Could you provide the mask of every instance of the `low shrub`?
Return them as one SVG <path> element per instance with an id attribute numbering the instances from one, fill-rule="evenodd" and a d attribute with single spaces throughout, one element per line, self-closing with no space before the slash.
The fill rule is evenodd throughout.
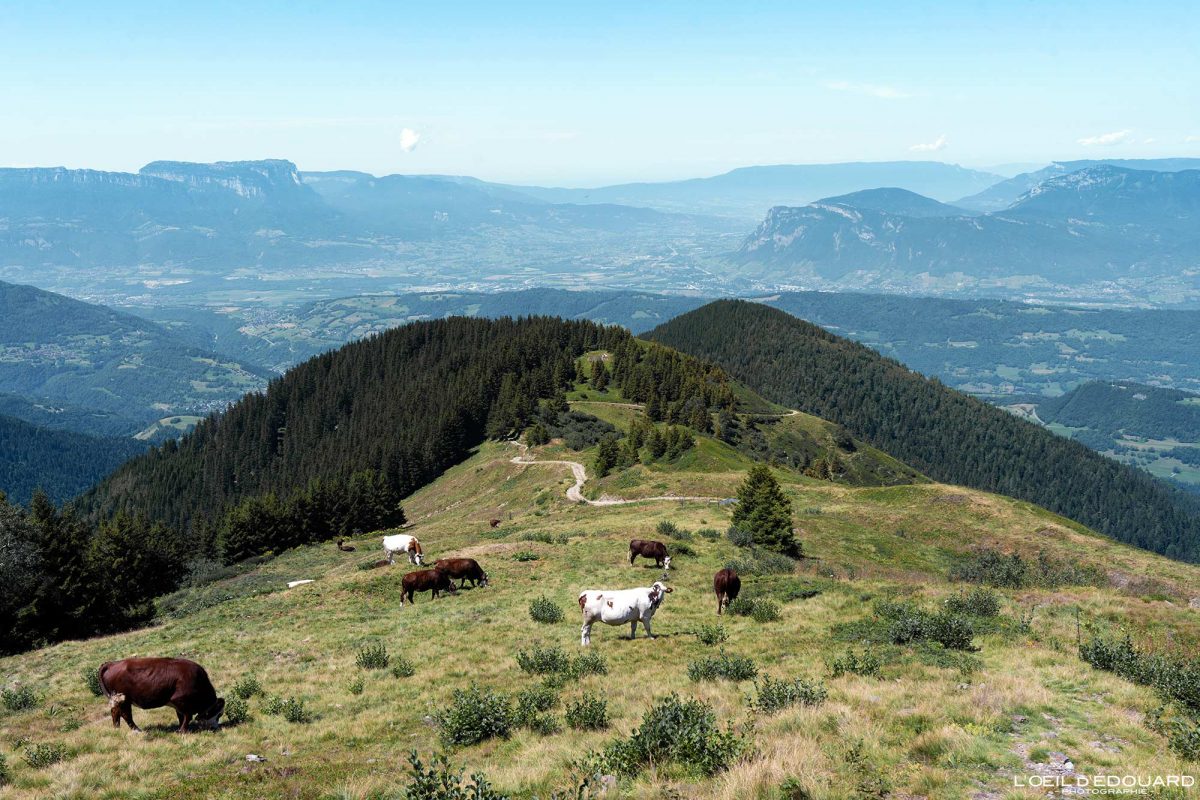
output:
<path id="1" fill-rule="evenodd" d="M 869 650 L 865 650 L 860 654 L 851 649 L 840 655 L 835 657 L 830 664 L 830 673 L 832 678 L 838 678 L 846 674 L 853 674 L 866 677 L 880 677 L 881 673 L 882 661 L 876 654 Z"/>
<path id="2" fill-rule="evenodd" d="M 11 782 L 12 774 L 6 758 L 3 754 L 0 754 L 0 788 Z"/>
<path id="3" fill-rule="evenodd" d="M 743 529 L 731 525 L 727 530 L 726 535 L 730 542 L 736 546 L 741 547 L 748 548 L 753 546 L 753 537 L 752 533 Z"/>
<path id="4" fill-rule="evenodd" d="M 86 667 L 81 670 L 81 677 L 83 682 L 89 693 L 95 697 L 99 697 L 103 695 L 103 690 L 100 682 L 99 673 L 99 669 L 95 667 Z"/>
<path id="5" fill-rule="evenodd" d="M 594 674 L 601 675 L 609 674 L 606 660 L 597 652 L 589 650 L 576 655 L 570 667 L 570 672 L 573 677 L 581 677 Z"/>
<path id="6" fill-rule="evenodd" d="M 29 766 L 35 769 L 41 769 L 64 760 L 68 755 L 68 751 L 65 745 L 58 743 L 28 743 L 23 749 L 22 756 Z"/>
<path id="7" fill-rule="evenodd" d="M 567 653 L 560 647 L 556 645 L 544 646 L 534 645 L 530 651 L 519 650 L 516 656 L 517 664 L 524 672 L 540 675 L 569 672 L 571 668 L 571 660 Z"/>
<path id="8" fill-rule="evenodd" d="M 659 536 L 674 539 L 678 541 L 691 541 L 693 537 L 692 533 L 684 529 L 679 528 L 676 524 L 670 521 L 664 520 L 658 523 L 656 527 L 656 532 Z"/>
<path id="9" fill-rule="evenodd" d="M 386 669 L 390 663 L 390 658 L 386 646 L 382 643 L 377 643 L 363 648 L 358 651 L 356 658 L 356 664 L 361 669 L 375 670 L 376 669 Z"/>
<path id="10" fill-rule="evenodd" d="M 412 677 L 416 672 L 415 667 L 411 661 L 401 656 L 397 656 L 392 659 L 391 675 L 396 678 L 403 678 Z"/>
<path id="11" fill-rule="evenodd" d="M 703 624 L 697 630 L 697 638 L 704 644 L 708 646 L 714 646 L 726 642 L 729 637 L 727 630 L 722 626 L 718 624 Z"/>
<path id="12" fill-rule="evenodd" d="M 0 691 L 0 702 L 8 711 L 17 712 L 32 709 L 41 704 L 42 698 L 33 688 L 27 685 L 20 685 L 11 689 L 7 688 Z"/>
<path id="13" fill-rule="evenodd" d="M 522 551 L 517 553 L 513 557 L 515 561 L 522 562 L 536 561 L 540 557 L 535 553 L 528 551 Z"/>
<path id="14" fill-rule="evenodd" d="M 316 717 L 306 706 L 303 700 L 293 697 L 284 698 L 277 696 L 269 696 L 264 701 L 262 708 L 263 713 L 272 716 L 283 716 L 289 723 L 306 724 L 312 722 Z"/>
<path id="15" fill-rule="evenodd" d="M 971 649 L 975 628 L 967 617 L 944 608 L 935 614 L 927 612 L 910 603 L 882 600 L 875 605 L 876 616 L 887 622 L 886 639 L 896 644 L 912 644 L 925 641 L 937 642 L 947 649 L 962 650 Z"/>
<path id="16" fill-rule="evenodd" d="M 566 544 L 569 538 L 564 534 L 555 535 L 545 531 L 527 531 L 517 537 L 517 541 L 536 542 L 547 544 Z"/>
<path id="17" fill-rule="evenodd" d="M 546 713 L 558 705 L 559 699 L 556 687 L 546 684 L 542 684 L 522 691 L 516 696 L 512 719 L 514 727 L 524 727 L 543 735 L 555 733 L 560 727 L 554 718 Z"/>
<path id="18" fill-rule="evenodd" d="M 235 697 L 246 700 L 263 693 L 263 689 L 256 675 L 252 674 L 247 674 L 240 679 L 232 688 L 232 693 Z"/>
<path id="19" fill-rule="evenodd" d="M 1053 558 L 1041 550 L 1035 559 L 1027 559 L 1016 553 L 1006 553 L 990 548 L 984 548 L 962 557 L 950 569 L 951 580 L 982 584 L 1000 588 L 1026 588 L 1031 587 L 1054 588 L 1071 585 L 1086 585 L 1101 586 L 1107 584 L 1107 578 L 1103 569 L 1095 565 L 1069 562 Z"/>
<path id="20" fill-rule="evenodd" d="M 1145 650 L 1135 647 L 1129 635 L 1116 639 L 1096 636 L 1080 644 L 1080 657 L 1095 668 L 1112 672 L 1130 681 L 1152 687 L 1163 699 L 1177 703 L 1194 715 L 1200 712 L 1200 658 Z"/>
<path id="21" fill-rule="evenodd" d="M 716 657 L 710 656 L 691 662 L 688 668 L 688 676 L 693 682 L 706 681 L 714 681 L 722 678 L 736 682 L 754 679 L 757 675 L 757 668 L 752 658 L 743 656 L 729 655 L 722 650 Z"/>
<path id="22" fill-rule="evenodd" d="M 439 729 L 439 737 L 444 746 L 469 746 L 494 738 L 508 738 L 514 725 L 514 712 L 507 697 L 492 690 L 472 684 L 468 689 L 455 689 L 451 703 L 434 717 Z"/>
<path id="23" fill-rule="evenodd" d="M 495 791 L 482 773 L 472 773 L 468 783 L 464 783 L 463 772 L 452 770 L 446 755 L 433 755 L 427 768 L 420 759 L 415 750 L 408 755 L 412 780 L 402 796 L 406 800 L 510 800 L 507 796 Z"/>
<path id="24" fill-rule="evenodd" d="M 815 706 L 822 704 L 827 699 L 827 690 L 821 683 L 809 681 L 803 678 L 797 678 L 790 681 L 773 679 L 768 675 L 763 677 L 761 683 L 756 682 L 756 697 L 751 706 L 760 713 L 772 714 L 794 705 Z"/>
<path id="25" fill-rule="evenodd" d="M 1176 721 L 1169 732 L 1168 741 L 1170 747 L 1180 758 L 1194 762 L 1200 762 L 1200 723 L 1190 719 L 1188 722 Z"/>
<path id="26" fill-rule="evenodd" d="M 587 774 L 610 773 L 630 777 L 636 775 L 649 765 L 672 762 L 703 775 L 710 776 L 726 770 L 752 749 L 748 737 L 738 733 L 730 726 L 723 730 L 718 726 L 716 716 L 711 706 L 703 701 L 692 699 L 684 700 L 673 694 L 657 703 L 643 715 L 641 725 L 626 738 L 613 742 L 601 752 L 590 756 L 584 768 Z"/>
<path id="27" fill-rule="evenodd" d="M 545 624 L 555 624 L 561 622 L 565 617 L 563 609 L 558 605 L 543 595 L 529 602 L 529 615 L 534 621 Z"/>
<path id="28" fill-rule="evenodd" d="M 567 724 L 572 728 L 579 730 L 600 730 L 608 727 L 609 723 L 606 699 L 586 693 L 578 700 L 567 702 L 564 717 Z"/>
<path id="29" fill-rule="evenodd" d="M 944 609 L 952 614 L 965 615 L 983 618 L 993 618 L 999 616 L 1000 608 L 1000 598 L 995 592 L 985 588 L 977 588 L 967 592 L 960 592 L 946 600 L 944 604 Z"/>
<path id="30" fill-rule="evenodd" d="M 767 599 L 759 598 L 754 601 L 754 605 L 750 616 L 755 622 L 762 623 L 778 621 L 782 618 L 781 609 L 780 605 L 774 601 Z"/>
<path id="31" fill-rule="evenodd" d="M 709 541 L 714 541 L 720 538 L 720 532 L 712 528 L 702 528 L 696 531 L 696 535 Z"/>
<path id="32" fill-rule="evenodd" d="M 230 725 L 237 725 L 249 721 L 251 717 L 249 706 L 247 700 L 235 694 L 227 700 L 223 714 L 223 724 Z"/>
<path id="33" fill-rule="evenodd" d="M 350 683 L 347 688 L 351 694 L 356 696 L 362 694 L 365 688 L 365 681 L 363 677 L 359 676 Z"/>

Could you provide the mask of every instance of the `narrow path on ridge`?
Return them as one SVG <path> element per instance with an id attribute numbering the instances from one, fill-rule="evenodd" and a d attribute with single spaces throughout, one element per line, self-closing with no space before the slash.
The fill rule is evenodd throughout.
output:
<path id="1" fill-rule="evenodd" d="M 573 502 L 596 506 L 612 506 L 655 501 L 680 501 L 721 502 L 731 498 L 717 497 L 669 495 L 630 499 L 614 498 L 605 496 L 598 500 L 592 500 L 584 497 L 581 490 L 587 479 L 586 467 L 580 462 L 564 460 L 536 460 L 527 457 L 528 445 L 518 441 L 510 441 L 521 450 L 520 454 L 511 459 L 511 463 L 522 465 L 544 464 L 549 465 L 565 465 L 571 468 L 575 483 L 565 491 L 567 498 Z"/>

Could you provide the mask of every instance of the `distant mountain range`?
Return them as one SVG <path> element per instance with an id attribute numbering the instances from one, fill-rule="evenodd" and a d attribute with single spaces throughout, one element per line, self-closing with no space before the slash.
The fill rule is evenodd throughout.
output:
<path id="1" fill-rule="evenodd" d="M 222 408 L 248 391 L 262 388 L 271 374 L 266 370 L 196 347 L 160 325 L 113 309 L 85 303 L 31 287 L 0 282 L 0 393 L 18 396 L 1 403 L 5 413 L 29 414 L 33 423 L 44 424 L 53 417 L 84 426 L 76 430 L 114 432 L 119 426 L 129 435 L 155 420 L 181 414 L 202 414 Z M 97 416 L 103 421 L 102 428 L 92 427 Z"/>
<path id="2" fill-rule="evenodd" d="M 1040 169 L 1020 173 L 1007 180 L 1000 181 L 976 194 L 956 200 L 953 205 L 981 212 L 999 211 L 1008 208 L 1027 192 L 1045 181 L 1090 167 L 1104 165 L 1133 170 L 1168 172 L 1200 169 L 1200 158 L 1167 158 L 1163 159 L 1132 159 L 1082 160 L 1054 162 Z"/>
<path id="3" fill-rule="evenodd" d="M 958 274 L 979 278 L 1024 278 L 1065 284 L 1174 273 L 1200 265 L 1200 170 L 1157 172 L 1099 164 L 1052 177 L 1031 187 L 1006 209 L 979 215 L 930 215 L 931 201 L 917 203 L 906 193 L 866 193 L 867 202 L 857 205 L 840 196 L 802 207 L 776 207 L 741 246 L 742 263 L 757 266 L 760 278 L 786 283 L 802 283 L 807 275 L 830 281 L 872 282 Z"/>

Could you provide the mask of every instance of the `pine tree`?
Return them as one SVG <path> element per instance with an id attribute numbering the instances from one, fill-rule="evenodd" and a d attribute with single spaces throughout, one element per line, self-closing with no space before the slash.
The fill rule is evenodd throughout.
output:
<path id="1" fill-rule="evenodd" d="M 620 447 L 616 438 L 611 435 L 607 435 L 598 442 L 598 448 L 594 466 L 597 477 L 604 477 L 616 466 L 620 457 Z"/>
<path id="2" fill-rule="evenodd" d="M 609 384 L 610 378 L 609 372 L 604 361 L 600 358 L 596 358 L 593 362 L 592 366 L 591 385 L 598 391 L 604 391 Z"/>
<path id="3" fill-rule="evenodd" d="M 790 501 L 784 496 L 777 481 L 765 465 L 757 465 L 751 469 L 738 491 L 738 503 L 734 511 L 732 519 L 734 526 L 751 534 L 754 545 L 792 556 L 799 556 L 802 549 L 792 533 L 792 510 Z"/>

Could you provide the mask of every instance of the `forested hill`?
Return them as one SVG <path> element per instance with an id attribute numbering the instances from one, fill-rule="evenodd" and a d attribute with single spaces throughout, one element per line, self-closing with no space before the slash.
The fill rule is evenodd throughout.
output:
<path id="1" fill-rule="evenodd" d="M 1061 396 L 1039 402 L 1037 409 L 1038 417 L 1045 423 L 1056 422 L 1069 427 L 1086 428 L 1111 436 L 1126 434 L 1157 439 L 1191 442 L 1200 441 L 1200 395 L 1173 389 L 1154 387 L 1128 382 L 1104 382 L 1096 381 L 1084 384 Z"/>
<path id="2" fill-rule="evenodd" d="M 249 395 L 224 413 L 210 417 L 176 443 L 172 440 L 125 465 L 81 501 L 85 509 L 102 518 L 120 510 L 143 515 L 198 536 L 200 546 L 227 560 L 330 536 L 331 520 L 346 520 L 345 505 L 360 503 L 380 510 L 380 519 L 351 514 L 371 525 L 393 517 L 397 500 L 430 481 L 488 437 L 501 438 L 520 432 L 529 424 L 539 398 L 553 398 L 574 383 L 576 358 L 592 349 L 613 351 L 613 381 L 627 400 L 656 404 L 670 420 L 686 422 L 700 409 L 730 408 L 739 402 L 722 372 L 662 347 L 640 347 L 626 329 L 544 317 L 493 320 L 458 317 L 406 325 L 313 358 L 271 382 L 266 393 Z M 235 535 L 237 528 L 267 527 L 267 518 L 280 525 L 278 536 L 264 530 Z M 205 531 L 205 520 L 217 520 L 218 531 Z"/>
<path id="3" fill-rule="evenodd" d="M 1125 542 L 1183 560 L 1200 561 L 1200 509 L 1194 500 L 1136 471 L 912 371 L 870 349 L 770 307 L 745 301 L 717 301 L 655 328 L 646 337 L 715 364 L 767 398 L 840 423 L 852 433 L 940 481 L 961 484 L 1031 501 Z"/>
<path id="4" fill-rule="evenodd" d="M 14 503 L 27 504 L 39 487 L 54 501 L 63 502 L 77 496 L 123 462 L 144 450 L 144 444 L 131 438 L 94 437 L 72 432 L 42 428 L 12 417 L 0 415 L 0 490 Z"/>

